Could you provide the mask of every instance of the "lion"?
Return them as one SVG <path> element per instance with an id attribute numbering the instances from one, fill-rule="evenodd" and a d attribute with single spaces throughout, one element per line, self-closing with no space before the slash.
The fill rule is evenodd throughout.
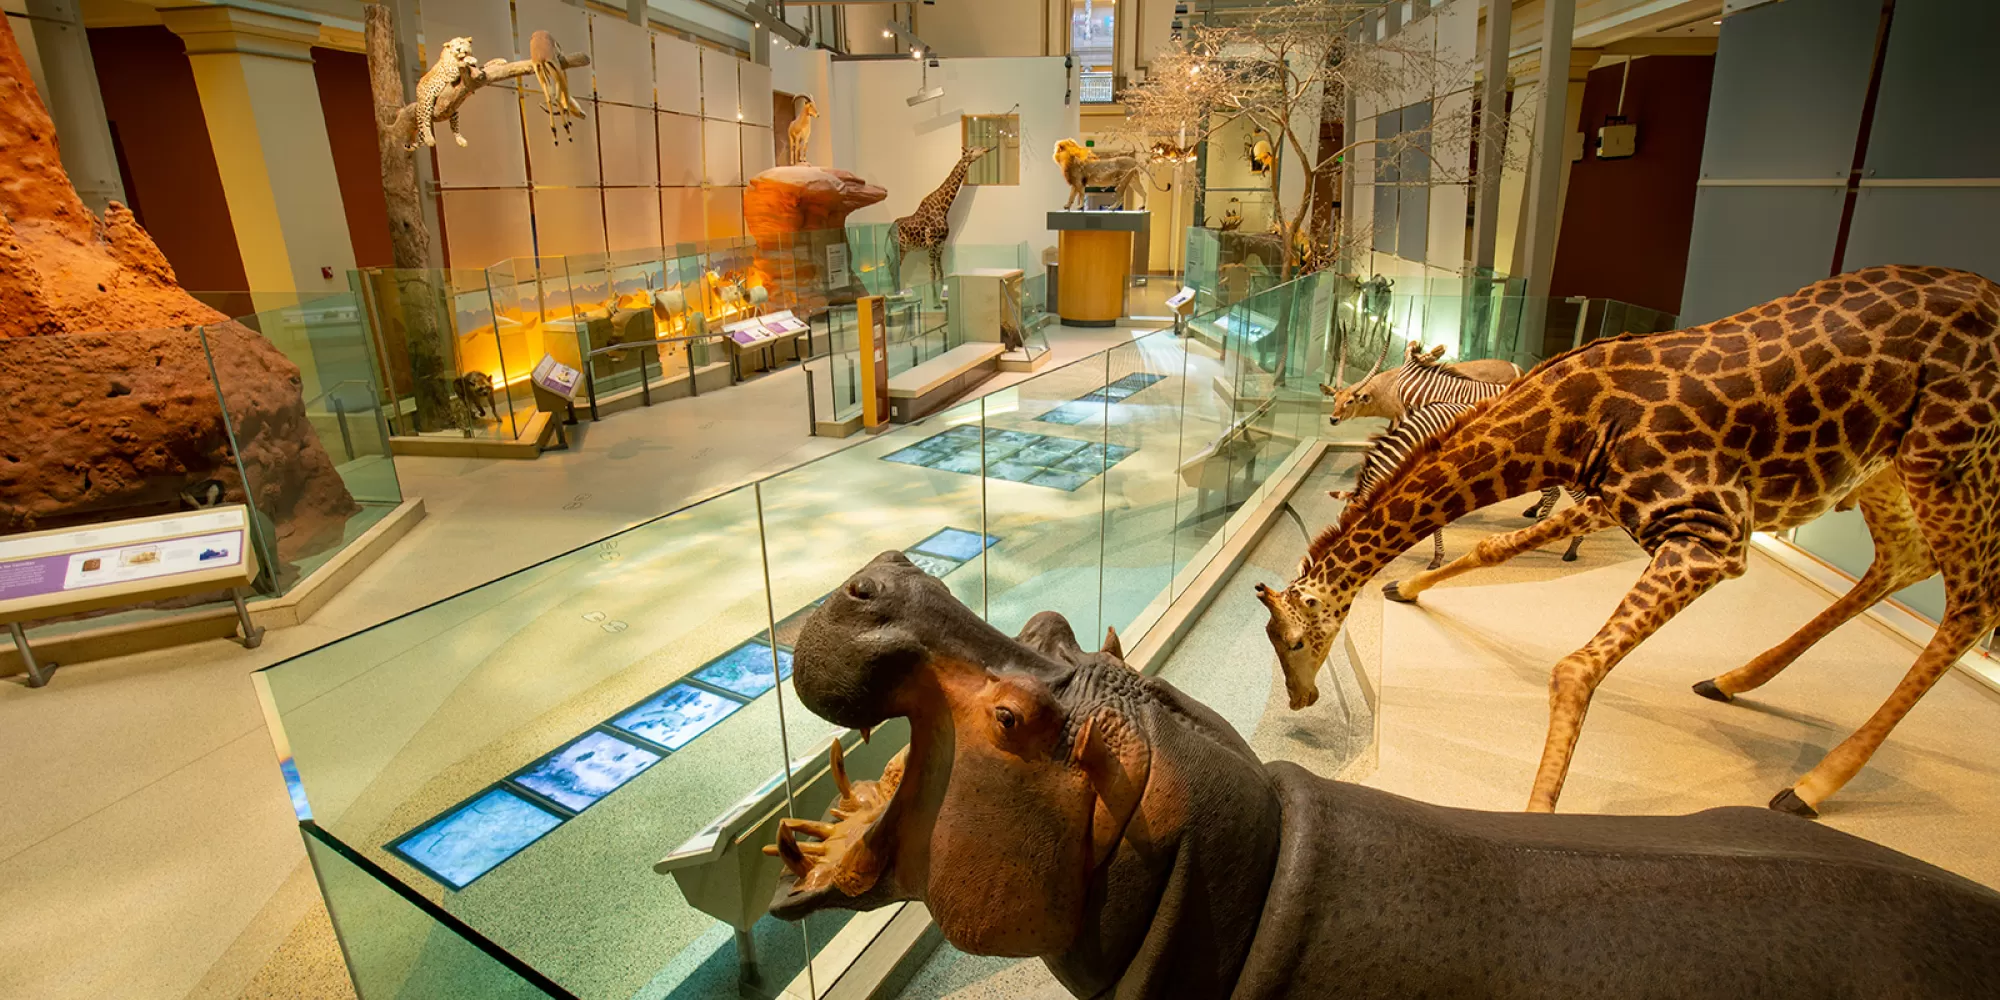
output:
<path id="1" fill-rule="evenodd" d="M 1084 206 L 1086 186 L 1115 188 L 1122 202 L 1127 193 L 1137 193 L 1144 209 L 1144 186 L 1140 180 L 1147 174 L 1137 157 L 1130 155 L 1101 157 L 1073 139 L 1058 140 L 1054 152 L 1054 160 L 1072 189 L 1064 209 Z"/>

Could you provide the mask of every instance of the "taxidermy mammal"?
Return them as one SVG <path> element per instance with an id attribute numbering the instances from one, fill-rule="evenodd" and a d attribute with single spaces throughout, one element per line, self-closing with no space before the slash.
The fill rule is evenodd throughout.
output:
<path id="1" fill-rule="evenodd" d="M 552 139 L 556 138 L 556 122 L 560 117 L 563 135 L 573 141 L 569 118 L 583 119 L 587 116 L 581 106 L 569 93 L 566 71 L 562 64 L 563 53 L 551 34 L 544 30 L 537 30 L 530 36 L 529 55 L 535 76 L 542 90 L 544 110 L 549 117 Z"/>
<path id="2" fill-rule="evenodd" d="M 789 158 L 792 165 L 806 164 L 807 148 L 812 128 L 812 119 L 818 116 L 815 102 L 808 96 L 801 96 L 796 116 L 788 128 Z"/>
<path id="3" fill-rule="evenodd" d="M 830 817 L 782 818 L 773 849 L 785 865 L 771 912 L 794 921 L 827 909 L 867 910 L 922 899 L 945 939 L 970 954 L 1038 957 L 1072 995 L 1127 1000 L 1320 1000 L 1324 998 L 1737 998 L 1763 996 L 1988 997 L 2000 978 L 2000 893 L 1863 839 L 1757 808 L 1721 808 L 1683 816 L 1549 816 L 1445 808 L 1314 775 L 1290 762 L 1263 763 L 1228 721 L 1171 685 L 1128 667 L 1114 633 L 1099 652 L 1084 652 L 1063 616 L 1043 611 L 1011 638 L 993 628 L 899 552 L 886 552 L 833 591 L 807 621 L 796 646 L 793 682 L 802 705 L 839 726 L 867 729 L 906 716 L 911 745 L 874 780 L 850 780 L 836 754 L 831 777 L 838 796 Z"/>
<path id="4" fill-rule="evenodd" d="M 1603 528 L 1622 528 L 1653 558 L 1602 631 L 1552 670 L 1549 730 L 1527 806 L 1546 813 L 1556 806 L 1592 692 L 1630 651 L 1708 589 L 1746 572 L 1752 532 L 1796 528 L 1831 510 L 1861 508 L 1875 544 L 1874 562 L 1850 592 L 1785 641 L 1737 669 L 1695 685 L 1696 693 L 1722 702 L 1768 683 L 1829 632 L 1895 591 L 1941 572 L 1948 599 L 1942 623 L 1916 662 L 1870 720 L 1770 803 L 1773 808 L 1808 816 L 1849 781 L 1935 681 L 2000 619 L 2000 600 L 1990 583 L 2000 571 L 2000 521 L 1990 515 L 2000 496 L 2000 285 L 1972 273 L 1943 268 L 1884 266 L 1824 279 L 1790 296 L 1684 331 L 1599 340 L 1545 362 L 1495 398 L 1475 407 L 1392 473 L 1367 504 L 1353 504 L 1313 544 L 1295 579 L 1281 591 L 1258 585 L 1295 710 L 1317 700 L 1316 673 L 1362 586 L 1425 534 L 1486 504 L 1548 485 L 1581 485 L 1588 500 L 1523 531 L 1484 540 L 1465 558 L 1383 588 L 1389 598 L 1410 602 L 1435 584 L 1560 539 Z"/>
<path id="5" fill-rule="evenodd" d="M 468 83 L 479 64 L 473 55 L 469 37 L 457 37 L 446 41 L 441 47 L 438 61 L 420 78 L 417 89 L 415 139 L 404 148 L 414 150 L 419 144 L 433 148 L 436 144 L 433 127 L 436 102 L 444 91 L 455 84 Z M 458 115 L 455 110 L 449 118 L 454 138 L 459 147 L 468 146 L 467 140 L 459 133 Z"/>
<path id="6" fill-rule="evenodd" d="M 1141 203 L 1138 208 L 1144 209 L 1144 169 L 1136 157 L 1129 155 L 1101 157 L 1074 140 L 1065 138 L 1056 142 L 1054 158 L 1071 190 L 1064 209 L 1086 205 L 1085 189 L 1092 186 L 1114 188 L 1122 204 L 1129 194 L 1138 194 Z"/>
<path id="7" fill-rule="evenodd" d="M 492 380 L 486 373 L 475 371 L 468 371 L 455 380 L 453 384 L 454 391 L 459 400 L 481 417 L 487 416 L 489 410 L 497 414 L 497 408 L 494 404 L 494 393 Z"/>

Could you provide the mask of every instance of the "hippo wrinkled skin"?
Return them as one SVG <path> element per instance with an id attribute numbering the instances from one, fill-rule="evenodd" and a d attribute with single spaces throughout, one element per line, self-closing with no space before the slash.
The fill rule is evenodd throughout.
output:
<path id="1" fill-rule="evenodd" d="M 900 553 L 888 552 L 855 574 L 814 613 L 796 645 L 795 680 L 800 701 L 833 723 L 866 729 L 898 715 L 911 720 L 911 746 L 875 781 L 851 782 L 836 768 L 841 794 L 828 822 L 786 821 L 776 849 L 788 866 L 771 911 L 791 920 L 828 907 L 866 910 L 900 900 L 924 900 L 946 939 L 971 954 L 1037 956 L 1075 996 L 1132 998 L 1427 997 L 1993 997 L 2000 988 L 2000 894 L 1889 849 L 1788 815 L 1738 806 L 1673 817 L 1510 814 L 1443 808 L 1313 775 L 1288 762 L 1263 763 L 1221 717 L 1164 682 L 1128 669 L 1113 637 L 1103 652 L 1085 653 L 1060 615 L 1041 613 L 1013 640 L 987 625 Z"/>

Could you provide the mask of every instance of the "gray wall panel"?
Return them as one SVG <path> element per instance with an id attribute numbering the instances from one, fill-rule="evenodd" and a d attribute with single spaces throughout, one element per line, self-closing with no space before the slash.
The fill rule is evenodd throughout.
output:
<path id="1" fill-rule="evenodd" d="M 1866 177 L 1895 178 L 2000 177 L 2000 3 L 1995 0 L 1897 0 L 1866 163 Z"/>
<path id="2" fill-rule="evenodd" d="M 1851 167 L 1881 8 L 1881 0 L 1812 0 L 1769 4 L 1730 18 L 1720 37 L 1702 165 L 1703 179 L 1845 178 Z"/>
<path id="3" fill-rule="evenodd" d="M 1911 264 L 1948 266 L 1972 271 L 2000 281 L 2000 188 L 1863 188 L 1858 195 L 1842 269 L 1847 270 L 1878 264 Z"/>
<path id="4" fill-rule="evenodd" d="M 1828 275 L 1845 192 L 1840 187 L 1704 187 L 1697 196 L 1686 288 L 1680 312 L 1684 327 L 1707 322 L 1795 291 Z"/>

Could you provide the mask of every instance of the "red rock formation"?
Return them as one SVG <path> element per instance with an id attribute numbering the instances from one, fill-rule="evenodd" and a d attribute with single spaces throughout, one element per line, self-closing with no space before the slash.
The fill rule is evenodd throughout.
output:
<path id="1" fill-rule="evenodd" d="M 124 206 L 113 203 L 101 221 L 80 202 L 59 161 L 54 128 L 29 78 L 10 25 L 0 24 L 0 534 L 179 510 L 181 490 L 209 479 L 222 481 L 227 502 L 250 502 L 275 525 L 280 561 L 287 563 L 338 543 L 356 506 L 306 417 L 297 368 L 263 337 L 203 305 L 177 286 L 171 266 Z M 233 454 L 210 372 L 210 362 L 225 394 L 241 455 Z"/>
<path id="2" fill-rule="evenodd" d="M 827 246 L 844 240 L 845 221 L 852 212 L 884 200 L 887 192 L 846 171 L 802 165 L 773 168 L 751 179 L 744 196 L 746 230 L 759 245 L 757 267 L 779 285 L 773 297 L 784 305 L 817 303 L 822 290 L 830 303 L 850 302 L 862 292 L 858 280 L 838 289 L 822 289 Z"/>

